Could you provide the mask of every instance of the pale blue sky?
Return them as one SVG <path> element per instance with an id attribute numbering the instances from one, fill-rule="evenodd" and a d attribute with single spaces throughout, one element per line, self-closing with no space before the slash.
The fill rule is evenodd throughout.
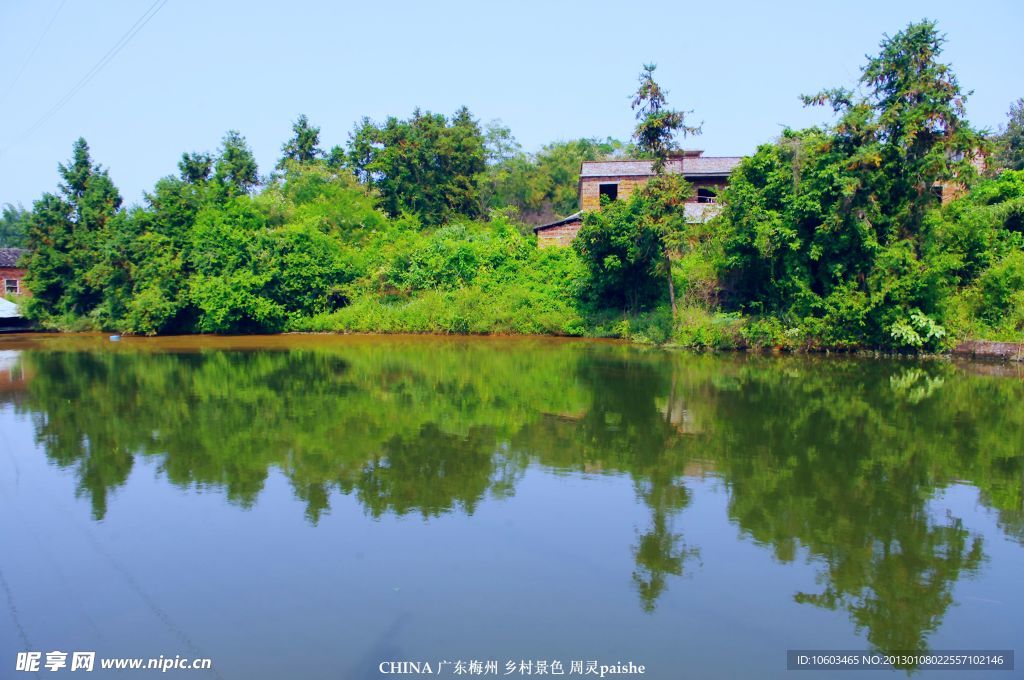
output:
<path id="1" fill-rule="evenodd" d="M 226 0 L 170 0 L 126 47 L 71 100 L 32 134 L 24 134 L 87 73 L 149 7 L 153 0 L 0 0 L 0 202 L 30 203 L 57 185 L 57 164 L 68 158 L 73 140 L 83 135 L 129 202 L 137 202 L 159 177 L 172 173 L 182 151 L 214 150 L 226 129 L 239 129 L 254 149 L 262 172 L 270 171 L 297 115 L 304 112 L 321 128 L 324 147 L 344 142 L 358 118 L 408 115 L 415 106 L 448 114 L 464 103 L 483 122 L 501 118 L 527 151 L 554 140 L 584 136 L 628 137 L 634 124 L 628 101 L 642 63 L 654 61 L 671 106 L 694 110 L 694 120 L 704 122 L 704 134 L 685 143 L 714 155 L 745 154 L 776 136 L 784 125 L 799 127 L 827 119 L 823 110 L 804 110 L 797 97 L 829 86 L 852 85 L 867 53 L 874 53 L 881 37 L 923 17 L 936 19 L 949 40 L 944 56 L 969 91 L 968 114 L 975 126 L 1001 126 L 1011 102 L 1024 95 L 1023 2 L 1018 1 L 694 2 L 365 2 Z M 49 31 L 39 39 L 59 6 Z"/>

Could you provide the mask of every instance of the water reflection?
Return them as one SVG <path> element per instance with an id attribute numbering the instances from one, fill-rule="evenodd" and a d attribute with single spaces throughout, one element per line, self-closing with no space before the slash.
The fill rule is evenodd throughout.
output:
<path id="1" fill-rule="evenodd" d="M 125 484 L 139 456 L 157 457 L 163 475 L 174 485 L 218 490 L 243 508 L 256 503 L 272 466 L 286 475 L 313 525 L 330 509 L 332 493 L 354 495 L 369 516 L 418 514 L 428 519 L 450 513 L 472 515 L 484 499 L 513 497 L 517 481 L 531 465 L 573 473 L 628 475 L 650 520 L 636 527 L 633 579 L 641 608 L 652 612 L 673 579 L 700 567 L 700 546 L 688 544 L 679 514 L 691 502 L 686 480 L 695 474 L 714 474 L 728 489 L 730 518 L 744 534 L 784 563 L 809 558 L 820 565 L 819 591 L 793 593 L 796 602 L 845 612 L 873 645 L 887 651 L 924 649 L 952 602 L 952 586 L 984 567 L 984 538 L 970 533 L 956 516 L 937 517 L 926 507 L 936 491 L 960 479 L 975 486 L 1009 538 L 1024 541 L 1024 409 L 1020 408 L 1024 385 L 1017 379 L 970 375 L 950 364 L 799 358 L 782 359 L 672 355 L 612 345 L 530 342 L 369 341 L 268 351 L 149 352 L 128 345 L 116 351 L 25 350 L 8 370 L 23 382 L 19 389 L 0 390 L 0 397 L 33 419 L 37 441 L 54 464 L 76 471 L 79 493 L 89 498 L 96 521 L 110 513 L 110 491 Z"/>

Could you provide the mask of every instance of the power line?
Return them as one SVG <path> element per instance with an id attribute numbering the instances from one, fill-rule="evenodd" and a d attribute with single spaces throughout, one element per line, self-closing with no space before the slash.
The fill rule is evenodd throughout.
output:
<path id="1" fill-rule="evenodd" d="M 160 10 L 170 0 L 156 0 L 121 37 L 79 81 L 59 100 L 16 140 L 3 149 L 0 154 L 4 153 L 19 143 L 25 140 L 55 115 L 111 61 L 131 40 Z"/>
<path id="2" fill-rule="evenodd" d="M 43 31 L 26 57 L 23 61 L 17 73 L 2 95 L 0 95 L 0 105 L 4 102 L 11 91 L 24 73 L 27 66 L 43 41 L 67 0 L 61 0 Z"/>

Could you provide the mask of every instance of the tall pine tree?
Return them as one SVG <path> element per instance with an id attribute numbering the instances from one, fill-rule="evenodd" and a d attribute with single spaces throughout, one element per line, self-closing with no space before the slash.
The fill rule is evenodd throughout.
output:
<path id="1" fill-rule="evenodd" d="M 58 166 L 62 181 L 56 194 L 45 193 L 34 205 L 28 231 L 28 276 L 26 282 L 33 294 L 28 313 L 38 318 L 65 315 L 86 315 L 93 311 L 103 299 L 105 282 L 93 268 L 105 257 L 101 251 L 105 246 L 122 202 L 121 197 L 105 169 L 93 163 L 87 142 L 81 137 L 73 144 L 72 159 L 67 163 Z"/>

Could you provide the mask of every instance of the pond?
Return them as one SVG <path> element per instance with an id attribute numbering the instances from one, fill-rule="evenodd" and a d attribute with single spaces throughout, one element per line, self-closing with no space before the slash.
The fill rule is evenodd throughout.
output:
<path id="1" fill-rule="evenodd" d="M 94 651 L 98 658 L 211 658 L 210 671 L 170 671 L 170 677 L 382 679 L 390 661 L 429 664 L 430 671 L 404 677 L 455 676 L 458 662 L 489 675 L 513 678 L 562 665 L 565 676 L 584 675 L 590 663 L 643 665 L 648 678 L 787 678 L 787 650 L 1009 650 L 1024 639 L 1024 382 L 1020 369 L 936 361 L 814 356 L 694 355 L 596 341 L 478 338 L 296 336 L 144 339 L 47 335 L 0 337 L 0 668 L 12 669 L 19 651 Z M 1020 659 L 1013 672 L 957 671 L 956 677 L 1021 677 Z M 869 676 L 921 674 L 913 662 Z M 844 671 L 796 672 L 796 677 L 853 677 Z"/>

